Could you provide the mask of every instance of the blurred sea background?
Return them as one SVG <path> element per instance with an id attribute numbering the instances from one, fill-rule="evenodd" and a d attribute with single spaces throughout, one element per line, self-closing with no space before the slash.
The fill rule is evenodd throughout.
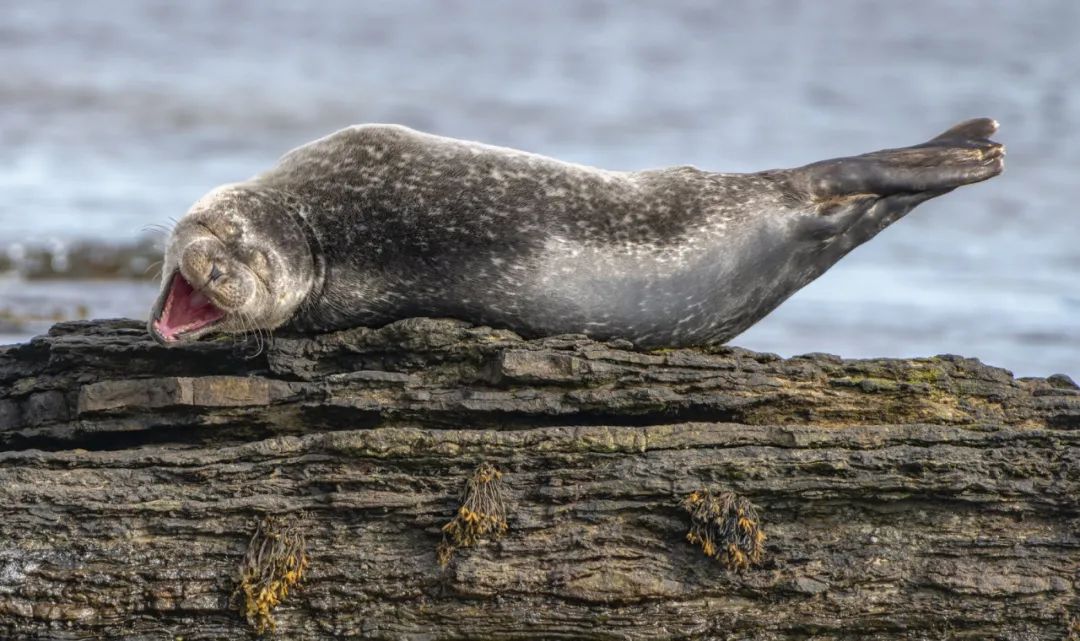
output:
<path id="1" fill-rule="evenodd" d="M 612 169 L 637 169 L 685 163 L 720 171 L 754 171 L 921 142 L 962 119 L 987 115 L 1000 120 L 1009 155 L 1004 176 L 931 201 L 855 252 L 732 343 L 784 355 L 826 351 L 852 357 L 964 354 L 1024 375 L 1080 374 L 1080 4 L 1069 0 L 1009 2 L 919 0 L 910 2 L 674 1 L 644 3 L 621 0 L 320 2 L 100 0 L 96 2 L 1 2 L 0 42 L 0 343 L 24 341 L 60 318 L 146 316 L 157 285 L 142 277 L 154 258 L 146 227 L 169 224 L 210 188 L 264 171 L 288 149 L 356 122 L 393 122 L 448 136 L 480 140 Z"/>

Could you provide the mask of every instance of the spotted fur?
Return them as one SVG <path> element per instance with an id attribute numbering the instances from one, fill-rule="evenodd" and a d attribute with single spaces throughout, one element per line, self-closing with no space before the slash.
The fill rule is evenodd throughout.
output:
<path id="1" fill-rule="evenodd" d="M 687 166 L 634 172 L 607 171 L 563 162 L 529 153 L 430 135 L 392 124 L 350 127 L 287 153 L 274 168 L 248 181 L 222 188 L 202 200 L 179 224 L 170 245 L 174 262 L 197 241 L 199 226 L 215 219 L 237 221 L 250 238 L 216 250 L 239 252 L 246 241 L 272 255 L 264 269 L 267 295 L 243 314 L 267 330 L 286 324 L 305 331 L 324 331 L 360 325 L 378 325 L 409 316 L 445 316 L 512 329 L 528 336 L 581 332 L 600 339 L 623 338 L 648 347 L 724 342 L 746 329 L 857 246 L 925 200 L 964 184 L 988 179 L 1002 170 L 1003 149 L 987 139 L 997 124 L 983 118 L 964 123 L 924 145 L 817 163 L 796 169 L 744 174 L 714 173 Z M 192 254 L 190 271 L 211 269 L 196 249 Z M 193 284 L 209 282 L 205 275 L 185 274 Z"/>

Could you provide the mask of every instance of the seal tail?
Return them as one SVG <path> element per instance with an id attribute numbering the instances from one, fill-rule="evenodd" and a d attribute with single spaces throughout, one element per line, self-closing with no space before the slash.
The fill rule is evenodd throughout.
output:
<path id="1" fill-rule="evenodd" d="M 960 123 L 925 143 L 905 148 L 883 150 L 857 156 L 823 161 L 806 166 L 796 171 L 805 177 L 807 190 L 817 199 L 831 199 L 864 195 L 885 197 L 901 194 L 922 194 L 928 198 L 940 195 L 961 186 L 986 180 L 1000 174 L 1004 168 L 1005 146 L 988 139 L 998 128 L 998 122 L 987 118 L 978 118 Z"/>

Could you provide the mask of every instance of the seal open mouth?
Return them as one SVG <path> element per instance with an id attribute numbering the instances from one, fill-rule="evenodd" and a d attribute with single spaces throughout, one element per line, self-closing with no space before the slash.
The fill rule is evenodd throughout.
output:
<path id="1" fill-rule="evenodd" d="M 174 275 L 158 319 L 154 320 L 152 324 L 153 329 L 163 341 L 170 342 L 179 340 L 182 334 L 188 334 L 214 325 L 224 317 L 225 312 L 213 304 L 205 295 L 198 291 L 177 271 Z"/>

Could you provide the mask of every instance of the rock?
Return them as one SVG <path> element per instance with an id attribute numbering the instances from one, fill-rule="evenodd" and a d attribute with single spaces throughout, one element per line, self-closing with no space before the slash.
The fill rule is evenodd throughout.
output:
<path id="1" fill-rule="evenodd" d="M 1066 628 L 1080 613 L 1080 391 L 1066 376 L 1016 380 L 1008 372 L 961 357 L 855 360 L 816 354 L 789 359 L 732 348 L 635 351 L 626 343 L 598 343 L 577 335 L 526 341 L 509 332 L 446 320 L 412 319 L 377 329 L 363 328 L 313 337 L 279 335 L 267 344 L 228 337 L 170 350 L 153 343 L 138 320 L 66 322 L 26 344 L 0 348 L 0 638 L 245 638 L 251 631 L 236 592 L 252 538 L 266 516 L 306 515 L 290 536 L 304 544 L 304 576 L 293 576 L 271 613 L 280 638 L 543 638 L 932 639 L 953 634 L 982 639 L 1066 638 Z M 731 492 L 752 502 L 766 538 L 762 561 L 734 572 L 685 539 L 692 523 L 679 502 L 700 488 Z M 473 519 L 459 508 L 462 489 L 482 462 L 499 471 L 507 525 L 506 534 L 455 550 L 444 569 L 436 559 L 445 524 Z"/>

